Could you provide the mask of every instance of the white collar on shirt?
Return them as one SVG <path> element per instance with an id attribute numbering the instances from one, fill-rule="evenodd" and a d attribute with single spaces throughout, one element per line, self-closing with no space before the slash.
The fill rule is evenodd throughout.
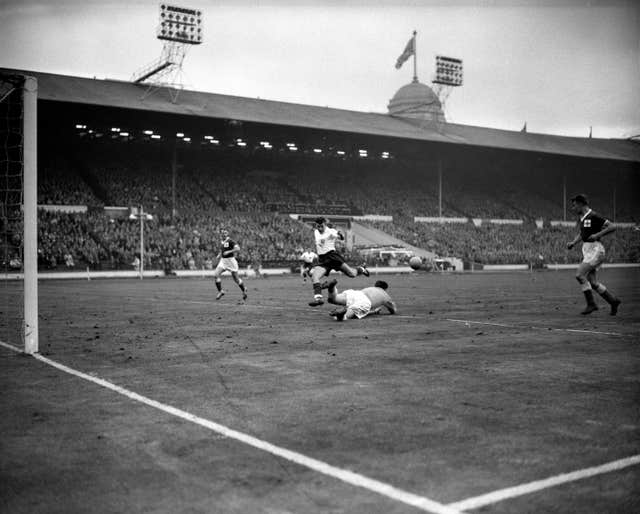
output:
<path id="1" fill-rule="evenodd" d="M 580 218 L 580 222 L 583 222 L 588 215 L 592 212 L 592 210 L 590 207 L 587 212 Z"/>

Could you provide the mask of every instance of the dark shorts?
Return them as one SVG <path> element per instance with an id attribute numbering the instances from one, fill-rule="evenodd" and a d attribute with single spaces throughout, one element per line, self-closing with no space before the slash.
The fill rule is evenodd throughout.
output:
<path id="1" fill-rule="evenodd" d="M 341 271 L 342 265 L 346 262 L 343 256 L 333 250 L 319 256 L 319 260 L 318 265 L 324 268 L 328 272 L 332 270 L 337 271 Z"/>

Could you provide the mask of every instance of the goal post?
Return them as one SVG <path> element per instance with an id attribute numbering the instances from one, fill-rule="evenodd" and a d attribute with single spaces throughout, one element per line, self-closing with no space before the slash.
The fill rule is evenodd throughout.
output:
<path id="1" fill-rule="evenodd" d="M 23 110 L 24 114 L 23 133 L 23 181 L 24 243 L 24 350 L 28 355 L 38 352 L 38 297 L 37 240 L 37 90 L 38 86 L 36 78 L 27 76 L 24 81 L 23 90 Z"/>
<path id="2" fill-rule="evenodd" d="M 26 354 L 38 353 L 38 234 L 37 211 L 37 92 L 38 84 L 35 78 L 14 73 L 0 72 L 0 248 L 1 252 L 0 259 L 2 268 L 0 276 L 1 293 L 0 312 L 0 341 L 8 345 L 21 347 Z"/>

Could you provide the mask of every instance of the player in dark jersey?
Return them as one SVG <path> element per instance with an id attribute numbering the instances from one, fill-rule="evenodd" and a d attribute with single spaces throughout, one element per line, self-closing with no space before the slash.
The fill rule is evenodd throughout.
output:
<path id="1" fill-rule="evenodd" d="M 235 256 L 239 252 L 240 248 L 238 244 L 230 238 L 227 229 L 222 229 L 220 233 L 222 238 L 221 245 L 221 250 L 217 257 L 220 259 L 215 269 L 213 274 L 218 292 L 215 300 L 219 300 L 226 292 L 222 289 L 220 276 L 225 271 L 229 271 L 233 279 L 239 287 L 242 292 L 243 301 L 247 299 L 247 294 L 246 289 L 242 280 L 238 275 L 239 267 Z"/>
<path id="2" fill-rule="evenodd" d="M 587 315 L 598 309 L 593 296 L 594 289 L 598 294 L 610 304 L 610 315 L 616 315 L 621 301 L 617 298 L 601 283 L 597 281 L 596 270 L 604 261 L 605 253 L 604 247 L 600 241 L 602 237 L 615 231 L 615 227 L 607 219 L 602 217 L 590 208 L 585 195 L 579 194 L 571 199 L 573 211 L 579 216 L 579 227 L 580 233 L 566 245 L 570 249 L 582 241 L 583 260 L 578 267 L 576 274 L 576 278 L 580 284 L 587 303 L 586 307 L 580 314 Z"/>

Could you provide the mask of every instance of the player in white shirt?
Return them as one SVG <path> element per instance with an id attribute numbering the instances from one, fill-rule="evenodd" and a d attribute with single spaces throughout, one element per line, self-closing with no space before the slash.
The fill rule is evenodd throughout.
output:
<path id="1" fill-rule="evenodd" d="M 387 292 L 388 284 L 384 281 L 380 280 L 376 281 L 373 287 L 369 287 L 359 290 L 348 289 L 340 293 L 337 288 L 337 279 L 322 283 L 322 288 L 328 288 L 328 299 L 329 303 L 346 306 L 334 310 L 329 314 L 338 321 L 346 319 L 361 319 L 370 314 L 379 314 L 384 306 L 390 314 L 395 314 L 398 308 Z"/>
<path id="2" fill-rule="evenodd" d="M 301 263 L 300 270 L 300 275 L 304 282 L 306 282 L 307 277 L 311 277 L 311 271 L 313 267 L 317 264 L 318 258 L 317 254 L 310 250 L 311 249 L 306 249 L 301 255 L 299 259 Z"/>
<path id="3" fill-rule="evenodd" d="M 311 277 L 314 295 L 314 300 L 308 304 L 311 306 L 318 306 L 324 303 L 320 281 L 323 277 L 328 276 L 331 270 L 340 271 L 350 277 L 355 277 L 359 275 L 369 276 L 369 272 L 364 265 L 353 268 L 347 264 L 343 256 L 336 251 L 335 244 L 337 240 L 344 240 L 343 234 L 337 230 L 328 226 L 326 218 L 322 217 L 318 217 L 315 221 L 316 226 L 314 233 L 316 247 L 316 251 L 318 255 L 318 265 L 313 268 Z"/>

